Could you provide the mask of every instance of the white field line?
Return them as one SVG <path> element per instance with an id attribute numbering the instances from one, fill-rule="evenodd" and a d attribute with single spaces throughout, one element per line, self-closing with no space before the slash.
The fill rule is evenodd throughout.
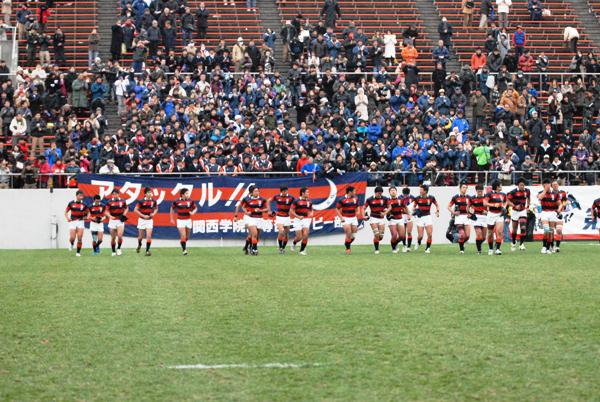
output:
<path id="1" fill-rule="evenodd" d="M 179 365 L 169 366 L 166 368 L 173 369 L 198 369 L 202 370 L 215 369 L 243 368 L 248 369 L 264 368 L 281 369 L 307 368 L 312 367 L 319 367 L 324 365 L 320 363 L 302 363 L 298 364 L 292 363 L 277 363 L 255 364 L 250 364 L 242 363 L 240 364 L 225 364 L 207 365 L 203 364 L 185 365 Z"/>

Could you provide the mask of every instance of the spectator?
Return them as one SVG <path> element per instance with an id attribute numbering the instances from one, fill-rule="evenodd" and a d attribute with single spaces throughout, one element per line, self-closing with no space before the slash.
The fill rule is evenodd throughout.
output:
<path id="1" fill-rule="evenodd" d="M 120 61 L 122 53 L 122 48 L 124 40 L 123 29 L 121 23 L 117 19 L 116 23 L 111 26 L 111 45 L 110 43 L 111 60 L 116 61 Z"/>
<path id="2" fill-rule="evenodd" d="M 452 44 L 453 28 L 446 18 L 447 17 L 443 17 L 438 27 L 438 31 L 439 37 L 443 42 L 446 47 L 450 50 L 452 48 Z"/>
<path id="3" fill-rule="evenodd" d="M 22 139 L 27 135 L 28 125 L 26 120 L 21 113 L 17 112 L 16 116 L 12 120 L 10 124 L 9 128 L 12 138 L 12 145 L 15 146 Z"/>
<path id="4" fill-rule="evenodd" d="M 66 64 L 65 49 L 65 45 L 66 39 L 64 34 L 60 28 L 57 28 L 54 34 L 52 39 L 52 43 L 54 51 L 54 59 L 56 64 L 60 67 L 64 67 Z"/>
<path id="5" fill-rule="evenodd" d="M 209 10 L 205 8 L 204 2 L 201 2 L 198 9 L 196 11 L 196 18 L 198 34 L 199 39 L 203 40 L 206 39 L 206 35 L 208 27 L 208 20 L 210 16 Z"/>
<path id="6" fill-rule="evenodd" d="M 2 11 L 4 22 L 4 24 L 10 25 L 10 19 L 12 12 L 12 0 L 2 0 Z"/>
<path id="7" fill-rule="evenodd" d="M 579 38 L 579 33 L 577 29 L 574 27 L 568 26 L 564 28 L 563 35 L 563 39 L 566 44 L 567 48 L 572 52 L 576 54 L 578 50 L 577 49 L 577 45 Z"/>
<path id="8" fill-rule="evenodd" d="M 501 33 L 498 35 L 497 44 L 497 49 L 498 49 L 503 62 L 506 58 L 511 48 L 510 43 L 511 45 L 510 37 L 508 33 L 503 29 Z"/>
<path id="9" fill-rule="evenodd" d="M 526 34 L 521 25 L 520 24 L 517 28 L 517 29 L 513 35 L 513 44 L 515 48 L 515 53 L 517 60 L 518 60 L 523 53 L 525 49 L 526 43 Z"/>
<path id="10" fill-rule="evenodd" d="M 193 34 L 196 29 L 196 25 L 194 19 L 194 17 L 191 11 L 190 7 L 185 7 L 185 11 L 181 17 L 181 28 L 183 45 L 185 46 L 189 43 L 193 41 Z"/>
<path id="11" fill-rule="evenodd" d="M 246 0 L 247 12 L 256 12 L 256 0 Z"/>
<path id="12" fill-rule="evenodd" d="M 106 164 L 102 166 L 99 170 L 98 174 L 116 174 L 120 173 L 120 169 L 115 165 L 115 161 L 112 159 L 108 159 L 107 161 L 106 159 Z"/>
<path id="13" fill-rule="evenodd" d="M 441 63 L 445 70 L 447 60 L 449 59 L 449 53 L 448 49 L 444 45 L 443 39 L 438 41 L 438 45 L 437 47 L 433 49 L 432 53 L 433 59 L 435 63 Z"/>
<path id="14" fill-rule="evenodd" d="M 25 25 L 27 22 L 31 13 L 26 3 L 23 3 L 20 9 L 16 12 L 17 28 L 18 37 L 20 40 L 25 38 L 26 31 L 25 29 Z M 3 14 L 6 15 L 10 16 L 10 14 Z"/>
<path id="15" fill-rule="evenodd" d="M 412 43 L 408 43 L 402 50 L 401 54 L 405 64 L 411 66 L 415 66 L 418 56 L 418 52 L 414 46 L 413 47 Z"/>
<path id="16" fill-rule="evenodd" d="M 490 13 L 493 8 L 493 5 L 491 0 L 481 0 L 480 11 L 480 17 L 479 28 L 482 29 L 487 30 L 488 24 L 488 20 Z"/>
<path id="17" fill-rule="evenodd" d="M 100 35 L 98 34 L 96 29 L 93 29 L 90 34 L 88 38 L 88 59 L 89 67 L 91 68 L 95 60 L 99 57 L 99 53 Z"/>
<path id="18" fill-rule="evenodd" d="M 486 55 L 482 53 L 482 49 L 481 48 L 477 48 L 475 52 L 471 57 L 471 62 L 470 66 L 472 71 L 477 74 L 480 74 L 483 67 L 485 67 L 487 63 L 487 59 Z"/>
<path id="19" fill-rule="evenodd" d="M 419 35 L 415 25 L 410 25 L 410 26 L 406 28 L 403 32 L 403 45 L 405 46 L 409 44 L 407 43 L 413 43 L 411 44 L 415 47 L 417 46 L 416 41 L 418 39 Z"/>
<path id="20" fill-rule="evenodd" d="M 266 44 L 273 52 L 275 49 L 275 42 L 277 37 L 275 33 L 272 29 L 268 28 L 264 34 L 263 35 L 263 43 Z"/>
<path id="21" fill-rule="evenodd" d="M 383 57 L 388 65 L 392 65 L 396 58 L 396 49 L 397 39 L 395 34 L 393 34 L 391 30 L 388 30 L 383 39 L 384 46 L 384 50 Z"/>
<path id="22" fill-rule="evenodd" d="M 501 29 L 505 29 L 509 27 L 508 15 L 510 12 L 510 8 L 512 5 L 512 0 L 496 0 L 497 9 L 498 15 L 498 19 Z"/>
<path id="23" fill-rule="evenodd" d="M 11 179 L 11 170 L 9 167 L 8 162 L 6 159 L 2 159 L 1 161 L 0 159 L 0 189 L 7 189 L 10 187 Z"/>
<path id="24" fill-rule="evenodd" d="M 336 23 L 337 19 L 341 18 L 341 11 L 337 0 L 325 0 L 320 13 L 321 16 L 324 16 L 325 22 L 325 27 L 330 28 L 336 29 Z"/>
<path id="25" fill-rule="evenodd" d="M 530 13 L 530 20 L 533 21 L 540 21 L 542 18 L 542 4 L 541 0 L 528 0 L 528 9 Z"/>
<path id="26" fill-rule="evenodd" d="M 463 25 L 463 27 L 467 27 L 471 25 L 472 23 L 473 18 L 473 13 L 475 5 L 474 0 L 462 0 Z"/>

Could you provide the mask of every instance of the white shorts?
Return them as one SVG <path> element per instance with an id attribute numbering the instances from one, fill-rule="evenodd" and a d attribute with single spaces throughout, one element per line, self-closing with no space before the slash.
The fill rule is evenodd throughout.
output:
<path id="1" fill-rule="evenodd" d="M 69 224 L 69 230 L 81 229 L 85 229 L 85 224 L 83 220 L 75 220 L 68 222 Z"/>
<path id="2" fill-rule="evenodd" d="M 245 225 L 249 227 L 251 226 L 255 227 L 259 229 L 262 229 L 264 225 L 263 220 L 262 218 L 258 217 L 251 217 L 247 215 L 244 216 L 244 221 Z"/>
<path id="3" fill-rule="evenodd" d="M 101 221 L 101 223 L 94 222 L 90 222 L 89 229 L 93 232 L 104 232 L 104 225 Z"/>
<path id="4" fill-rule="evenodd" d="M 124 226 L 124 222 L 120 221 L 122 220 L 114 219 L 110 219 L 108 223 L 108 226 L 109 230 L 114 229 L 116 229 Z"/>
<path id="5" fill-rule="evenodd" d="M 473 221 L 473 226 L 476 227 L 487 227 L 487 215 L 476 215 L 476 219 L 477 220 Z"/>
<path id="6" fill-rule="evenodd" d="M 460 215 L 456 215 L 455 218 L 455 225 L 468 225 L 470 220 L 468 216 L 469 215 L 462 214 Z"/>
<path id="7" fill-rule="evenodd" d="M 176 222 L 176 227 L 179 228 L 183 228 L 192 229 L 192 220 L 190 219 L 177 219 Z"/>
<path id="8" fill-rule="evenodd" d="M 511 209 L 511 220 L 513 221 L 517 221 L 522 218 L 527 218 L 527 210 L 525 209 L 526 210 L 517 211 L 513 209 L 512 211 Z"/>
<path id="9" fill-rule="evenodd" d="M 370 217 L 368 222 L 369 224 L 373 224 L 382 225 L 386 223 L 386 219 L 384 218 L 382 218 Z"/>
<path id="10" fill-rule="evenodd" d="M 153 227 L 153 220 L 151 219 L 140 219 L 142 218 L 138 219 L 137 229 L 142 230 L 148 229 L 152 229 Z"/>
<path id="11" fill-rule="evenodd" d="M 430 215 L 424 215 L 426 216 L 417 217 L 416 219 L 416 223 L 417 227 L 421 227 L 432 226 L 433 224 L 432 216 Z"/>
<path id="12" fill-rule="evenodd" d="M 411 223 L 413 219 L 411 215 L 407 214 L 405 214 L 403 218 L 404 223 L 405 225 L 409 223 L 410 221 Z"/>
<path id="13" fill-rule="evenodd" d="M 500 222 L 504 222 L 504 218 L 501 213 L 494 213 L 488 212 L 487 217 L 487 225 L 490 226 L 495 226 L 496 223 Z"/>
<path id="14" fill-rule="evenodd" d="M 358 219 L 355 217 L 343 217 L 344 221 L 342 223 L 343 226 L 350 225 L 354 226 L 358 226 Z"/>
<path id="15" fill-rule="evenodd" d="M 286 227 L 292 226 L 291 218 L 290 217 L 276 216 L 275 220 L 275 224 L 278 225 L 283 225 L 284 227 L 288 226 Z"/>
<path id="16" fill-rule="evenodd" d="M 559 222 L 558 216 L 556 211 L 541 211 L 540 218 L 542 221 L 555 222 Z"/>
<path id="17" fill-rule="evenodd" d="M 293 223 L 293 227 L 295 231 L 299 231 L 306 228 L 310 228 L 312 219 L 310 218 L 295 218 Z"/>
<path id="18" fill-rule="evenodd" d="M 400 218 L 402 219 L 392 219 L 388 222 L 388 226 L 394 226 L 398 225 L 405 226 L 405 222 L 404 218 Z"/>

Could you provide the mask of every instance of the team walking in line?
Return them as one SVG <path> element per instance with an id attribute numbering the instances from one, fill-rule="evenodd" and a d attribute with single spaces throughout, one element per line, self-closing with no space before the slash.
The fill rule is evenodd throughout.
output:
<path id="1" fill-rule="evenodd" d="M 384 189 L 379 186 L 374 189 L 374 194 L 361 205 L 353 187 L 348 185 L 345 196 L 336 203 L 336 214 L 343 229 L 345 252 L 350 255 L 361 218 L 373 233 L 374 254 L 378 254 L 387 229 L 389 227 L 391 252 L 395 254 L 401 250 L 397 247 L 402 243 L 402 252 L 418 251 L 425 237 L 425 253 L 430 254 L 433 235 L 433 212 L 439 218 L 440 206 L 426 185 L 421 185 L 417 196 L 410 195 L 410 188 L 403 188 L 400 194 L 394 185 L 388 188 L 389 197 L 383 195 Z M 451 225 L 455 228 L 460 253 L 465 254 L 465 247 L 474 229 L 477 254 L 482 254 L 482 244 L 487 240 L 489 255 L 501 255 L 506 221 L 510 224 L 511 251 L 525 250 L 528 217 L 531 201 L 531 191 L 526 188 L 524 180 L 520 179 L 514 189 L 507 193 L 503 193 L 500 181 L 493 182 L 487 192 L 482 185 L 475 186 L 475 195 L 467 195 L 468 185 L 462 184 L 446 206 L 452 217 Z M 285 253 L 291 231 L 296 232 L 290 249 L 294 252 L 299 245 L 299 255 L 305 255 L 314 213 L 309 188 L 300 188 L 298 199 L 291 195 L 287 187 L 282 186 L 278 194 L 268 199 L 261 197 L 259 188 L 253 185 L 248 188 L 248 194 L 235 206 L 234 221 L 239 222 L 241 212 L 247 235 L 243 250 L 245 254 L 257 256 L 261 231 L 265 223 L 264 214 L 274 221 L 278 234 L 277 238 L 279 254 Z M 77 191 L 75 200 L 68 203 L 65 213 L 69 226 L 70 250 L 76 249 L 76 256 L 81 256 L 85 224 L 88 220 L 92 238 L 93 254 L 98 254 L 103 241 L 104 225 L 107 219 L 111 242 L 112 256 L 120 256 L 128 208 L 126 202 L 115 188 L 104 203 L 99 195 L 94 196 L 91 206 L 85 205 L 83 191 Z M 560 253 L 563 224 L 562 214 L 567 204 L 568 194 L 559 188 L 558 182 L 544 181 L 542 189 L 537 195 L 540 207 L 540 218 L 543 229 L 542 254 Z M 180 190 L 178 199 L 172 202 L 169 221 L 178 228 L 183 256 L 188 254 L 187 245 L 192 229 L 192 217 L 198 210 L 196 202 L 191 199 L 189 189 Z M 154 217 L 159 210 L 151 188 L 146 188 L 142 199 L 138 201 L 133 211 L 137 215 L 138 243 L 136 251 L 140 253 L 145 238 L 145 255 L 150 257 Z M 600 234 L 600 197 L 594 201 L 591 210 Z M 417 240 L 413 247 L 413 226 L 417 227 Z"/>

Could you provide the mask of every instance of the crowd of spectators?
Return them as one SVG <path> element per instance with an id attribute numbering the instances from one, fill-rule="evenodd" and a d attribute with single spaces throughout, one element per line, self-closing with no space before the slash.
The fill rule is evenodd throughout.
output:
<path id="1" fill-rule="evenodd" d="M 527 49 L 526 34 L 520 26 L 509 36 L 505 21 L 480 24 L 489 33 L 487 41 L 459 71 L 447 71 L 447 64 L 452 55 L 452 25 L 445 19 L 439 24 L 439 43 L 430 50 L 414 25 L 396 33 L 389 31 L 368 36 L 354 22 L 342 28 L 336 24 L 343 11 L 335 0 L 326 0 L 322 9 L 323 19 L 314 24 L 300 15 L 285 23 L 280 32 L 266 31 L 261 41 L 241 37 L 232 45 L 223 40 L 212 44 L 205 39 L 211 23 L 211 11 L 203 5 L 193 11 L 183 0 L 123 1 L 122 10 L 112 29 L 110 55 L 98 54 L 100 38 L 96 31 L 89 33 L 89 71 L 62 70 L 60 53 L 42 57 L 34 67 L 20 66 L 12 83 L 7 76 L 0 76 L 0 117 L 3 139 L 0 143 L 0 187 L 8 185 L 28 187 L 47 186 L 52 173 L 113 172 L 206 172 L 217 175 L 278 171 L 331 177 L 345 172 L 370 171 L 370 182 L 416 185 L 422 182 L 451 185 L 464 180 L 474 182 L 497 177 L 510 184 L 518 170 L 530 183 L 547 174 L 571 184 L 595 184 L 600 177 L 589 171 L 600 170 L 600 85 L 594 76 L 579 76 L 582 71 L 599 72 L 595 54 L 574 53 L 573 75 L 560 84 L 548 76 L 549 57 L 542 53 L 534 57 Z M 104 110 L 109 103 L 116 103 L 121 121 L 109 124 Z M 436 66 L 431 75 L 419 73 L 422 58 L 432 58 Z M 23 35 L 39 34 L 34 24 L 25 24 Z M 283 46 L 284 60 L 275 60 L 276 46 Z M 54 178 L 52 185 L 68 185 L 64 176 Z M 18 179 L 9 181 L 8 172 L 19 174 Z M 572 46 L 572 35 L 564 38 Z"/>

